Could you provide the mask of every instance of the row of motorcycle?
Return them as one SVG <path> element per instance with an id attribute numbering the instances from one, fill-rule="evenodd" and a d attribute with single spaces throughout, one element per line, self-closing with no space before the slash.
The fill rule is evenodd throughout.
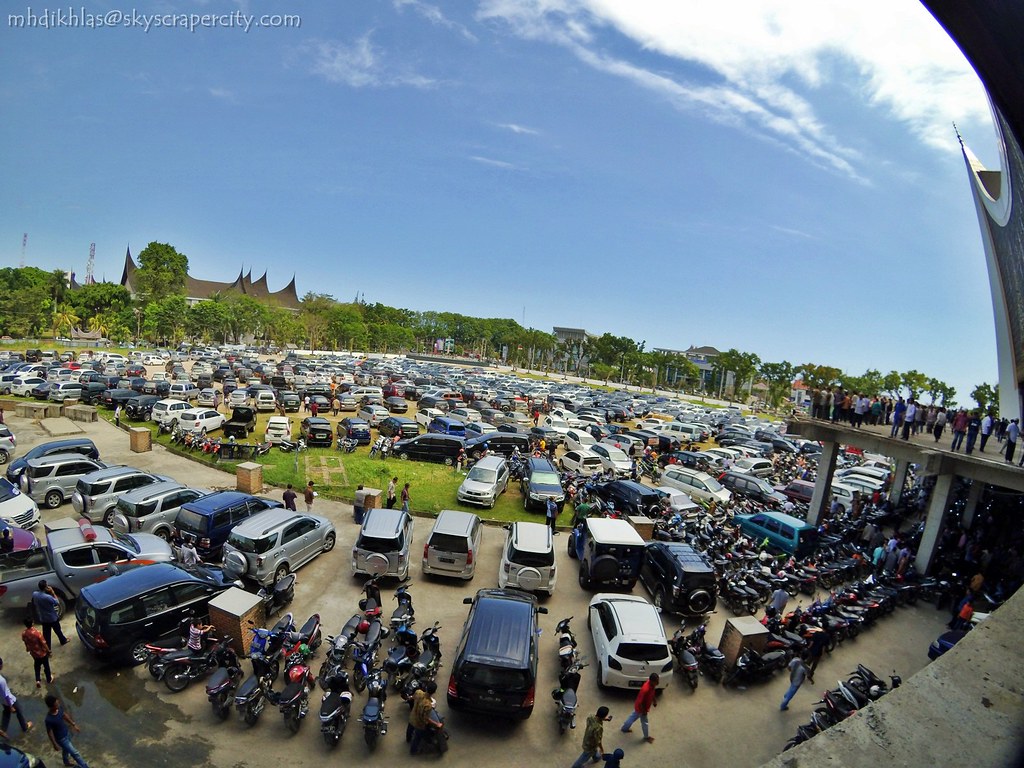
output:
<path id="1" fill-rule="evenodd" d="M 888 684 L 863 664 L 858 664 L 856 670 L 852 672 L 846 681 L 838 680 L 835 688 L 825 691 L 817 704 L 822 705 L 814 710 L 809 722 L 798 726 L 796 734 L 784 745 L 783 752 L 810 739 L 839 722 L 853 716 L 858 711 L 879 699 L 902 684 L 902 678 L 893 671 Z"/>
<path id="2" fill-rule="evenodd" d="M 179 423 L 172 428 L 170 441 L 175 444 L 180 445 L 183 450 L 211 455 L 218 455 L 223 441 L 221 437 L 212 438 L 203 430 L 199 432 L 182 428 Z M 268 454 L 272 445 L 269 441 L 255 445 L 253 456 L 264 456 Z M 233 438 L 229 438 L 229 442 L 233 442 Z"/>
<path id="3" fill-rule="evenodd" d="M 319 713 L 321 735 L 329 748 L 339 744 L 351 715 L 353 691 L 368 694 L 359 719 L 367 746 L 372 750 L 389 729 L 384 707 L 390 689 L 411 704 L 414 694 L 436 678 L 442 659 L 437 621 L 418 635 L 415 629 L 415 609 L 407 585 L 400 585 L 393 596 L 397 604 L 385 625 L 378 577 L 365 583 L 359 608 L 335 635 L 327 637 L 325 657 L 315 675 L 311 661 L 324 642 L 320 614 L 314 614 L 298 629 L 291 613 L 284 614 L 272 628 L 249 626 L 252 638 L 249 654 L 253 673 L 246 678 L 230 637 L 209 640 L 199 652 L 183 647 L 190 620 L 182 624 L 182 644 L 146 645 L 148 671 L 172 692 L 182 691 L 194 680 L 206 678 L 206 694 L 217 719 L 227 720 L 233 706 L 244 723 L 255 726 L 268 703 L 279 710 L 288 729 L 295 734 L 308 713 L 310 696 L 318 684 L 323 691 Z M 446 752 L 448 735 L 442 721 L 439 728 L 431 728 L 423 744 Z M 282 689 L 274 689 L 283 668 Z"/>

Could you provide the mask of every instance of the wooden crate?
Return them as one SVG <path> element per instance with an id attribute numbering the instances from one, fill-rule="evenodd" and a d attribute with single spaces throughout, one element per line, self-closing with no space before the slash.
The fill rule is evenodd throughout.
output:
<path id="1" fill-rule="evenodd" d="M 133 427 L 129 429 L 130 445 L 131 452 L 139 453 L 152 451 L 152 433 L 150 429 L 146 428 Z"/>
<path id="2" fill-rule="evenodd" d="M 653 540 L 654 520 L 645 516 L 627 516 L 628 521 L 635 529 L 642 539 L 649 541 Z"/>
<path id="3" fill-rule="evenodd" d="M 767 641 L 769 632 L 758 620 L 751 616 L 728 618 L 718 645 L 720 651 L 724 654 L 727 667 L 732 668 L 745 649 L 752 648 L 758 653 L 762 652 Z"/>
<path id="4" fill-rule="evenodd" d="M 215 628 L 217 637 L 229 636 L 233 640 L 232 644 L 239 656 L 247 656 L 250 648 L 253 636 L 249 629 L 254 626 L 259 628 L 265 625 L 265 615 L 262 601 L 256 594 L 234 587 L 221 593 L 209 603 L 210 622 Z"/>

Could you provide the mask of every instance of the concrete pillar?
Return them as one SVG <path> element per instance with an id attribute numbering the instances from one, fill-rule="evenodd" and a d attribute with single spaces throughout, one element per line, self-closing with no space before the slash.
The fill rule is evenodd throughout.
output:
<path id="1" fill-rule="evenodd" d="M 817 477 L 808 513 L 807 520 L 809 524 L 817 526 L 822 518 L 827 517 L 829 506 L 831 502 L 830 488 L 832 484 L 839 447 L 837 442 L 824 441 L 823 450 L 819 458 Z"/>
<path id="2" fill-rule="evenodd" d="M 977 479 L 973 479 L 971 485 L 966 502 L 962 520 L 962 525 L 965 530 L 970 530 L 973 523 L 973 518 L 979 501 L 984 491 L 986 484 Z"/>
<path id="3" fill-rule="evenodd" d="M 915 565 L 918 572 L 924 574 L 928 572 L 944 527 L 945 518 L 951 489 L 955 475 L 949 474 L 942 474 L 937 476 L 929 504 L 922 540 L 916 556 Z"/>
<path id="4" fill-rule="evenodd" d="M 889 499 L 894 506 L 897 506 L 900 502 L 906 481 L 910 463 L 907 459 L 898 459 L 892 477 L 892 482 L 889 493 Z"/>

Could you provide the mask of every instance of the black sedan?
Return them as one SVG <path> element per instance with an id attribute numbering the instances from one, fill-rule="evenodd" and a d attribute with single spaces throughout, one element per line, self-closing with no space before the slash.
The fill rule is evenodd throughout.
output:
<path id="1" fill-rule="evenodd" d="M 333 437 L 330 424 L 326 419 L 318 417 L 308 417 L 302 420 L 300 428 L 301 436 L 306 440 L 306 444 L 310 447 L 330 447 L 333 442 Z"/>
<path id="2" fill-rule="evenodd" d="M 31 397 L 37 400 L 48 400 L 50 391 L 54 384 L 53 382 L 46 381 L 34 388 L 30 393 Z"/>
<path id="3" fill-rule="evenodd" d="M 406 413 L 408 410 L 408 403 L 403 397 L 395 396 L 390 396 L 384 399 L 384 405 L 390 413 Z"/>
<path id="4" fill-rule="evenodd" d="M 119 405 L 125 407 L 130 400 L 139 396 L 139 393 L 129 388 L 119 388 L 117 389 L 108 389 L 99 397 L 99 402 L 106 407 L 111 409 L 115 408 Z"/>

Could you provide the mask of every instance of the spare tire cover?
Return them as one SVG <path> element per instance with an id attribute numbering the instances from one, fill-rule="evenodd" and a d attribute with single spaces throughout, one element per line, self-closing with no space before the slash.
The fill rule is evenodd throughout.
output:
<path id="1" fill-rule="evenodd" d="M 248 562 L 244 555 L 236 551 L 231 551 L 224 556 L 223 567 L 226 572 L 235 575 L 241 575 L 246 573 L 248 569 Z"/>
<path id="2" fill-rule="evenodd" d="M 590 572 L 592 580 L 601 581 L 609 581 L 617 578 L 619 571 L 619 562 L 614 556 L 608 555 L 603 555 L 596 558 L 590 566 Z"/>
<path id="3" fill-rule="evenodd" d="M 713 608 L 714 600 L 712 596 L 707 590 L 701 589 L 697 589 L 692 592 L 689 597 L 689 608 L 694 613 L 704 613 L 708 612 Z"/>
<path id="4" fill-rule="evenodd" d="M 127 517 L 121 513 L 117 513 L 113 516 L 112 523 L 112 529 L 120 533 L 125 533 L 129 532 L 129 525 Z"/>
<path id="5" fill-rule="evenodd" d="M 542 577 L 540 573 L 536 568 L 530 567 L 525 567 L 518 570 L 517 579 L 519 588 L 528 591 L 534 591 L 538 589 L 542 586 Z"/>
<path id="6" fill-rule="evenodd" d="M 380 553 L 374 553 L 367 556 L 365 563 L 366 571 L 372 575 L 376 576 L 386 574 L 390 565 L 387 556 Z"/>

